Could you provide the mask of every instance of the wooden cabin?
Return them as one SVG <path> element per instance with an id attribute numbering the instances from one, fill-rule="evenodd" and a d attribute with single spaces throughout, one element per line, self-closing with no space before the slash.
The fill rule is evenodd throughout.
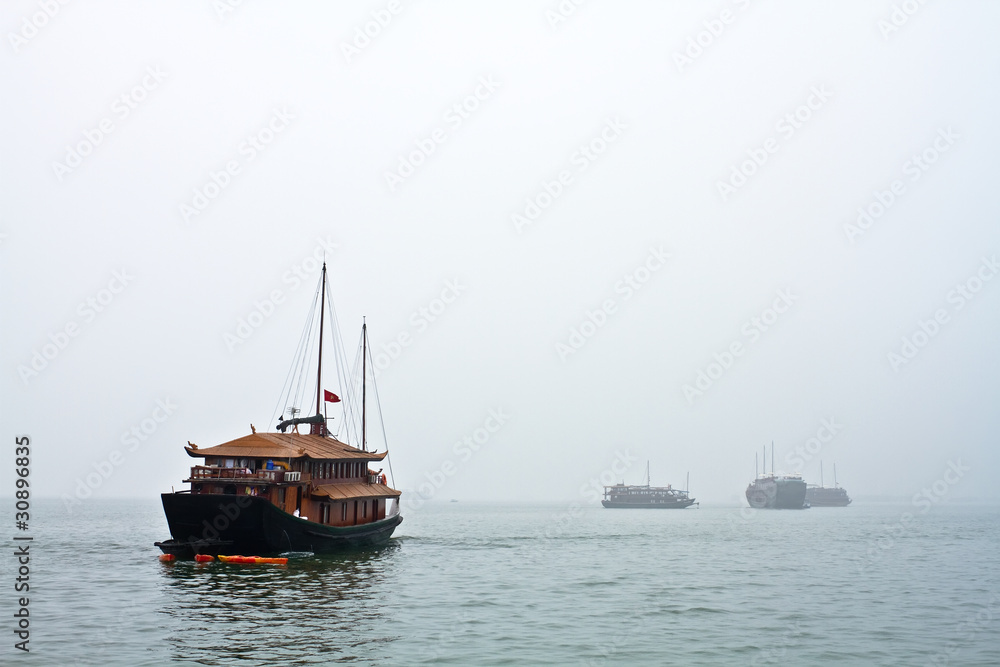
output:
<path id="1" fill-rule="evenodd" d="M 204 458 L 204 464 L 193 466 L 188 480 L 192 494 L 212 493 L 217 494 L 262 496 L 287 513 L 324 525 L 349 526 L 370 523 L 386 517 L 389 501 L 399 497 L 401 492 L 386 485 L 386 477 L 381 468 L 373 469 L 387 455 L 360 450 L 330 437 L 314 434 L 284 433 L 256 433 L 204 450 L 191 443 L 185 449 L 192 458 Z"/>

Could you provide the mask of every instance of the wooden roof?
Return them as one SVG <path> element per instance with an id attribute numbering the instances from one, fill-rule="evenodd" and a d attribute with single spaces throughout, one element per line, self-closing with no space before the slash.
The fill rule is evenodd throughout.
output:
<path id="1" fill-rule="evenodd" d="M 387 453 L 366 452 L 339 441 L 334 438 L 308 434 L 280 433 L 253 433 L 246 436 L 215 446 L 202 449 L 191 443 L 185 449 L 191 457 L 200 458 L 208 457 L 263 458 L 279 459 L 298 458 L 378 461 L 384 459 Z"/>
<path id="2" fill-rule="evenodd" d="M 402 492 L 381 484 L 347 483 L 316 486 L 312 488 L 312 496 L 328 497 L 332 500 L 377 497 L 399 497 Z"/>

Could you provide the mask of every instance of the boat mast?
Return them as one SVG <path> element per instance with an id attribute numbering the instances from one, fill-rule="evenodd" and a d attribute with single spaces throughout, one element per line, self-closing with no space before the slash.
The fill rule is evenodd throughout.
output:
<path id="1" fill-rule="evenodd" d="M 322 271 L 321 294 L 321 315 L 319 333 L 319 348 L 317 378 L 316 414 L 321 415 L 322 385 L 322 359 L 323 329 L 325 305 L 326 264 L 324 260 Z M 325 421 L 319 432 L 322 436 L 325 431 Z"/>
<path id="2" fill-rule="evenodd" d="M 834 470 L 835 484 L 835 488 L 839 486 L 837 481 L 836 472 L 836 465 L 834 462 Z"/>
<path id="3" fill-rule="evenodd" d="M 647 482 L 646 486 L 649 487 L 650 483 L 650 477 L 649 460 L 647 460 Z"/>
<path id="4" fill-rule="evenodd" d="M 363 327 L 362 331 L 363 345 L 363 355 L 362 359 L 363 363 L 362 386 L 362 446 L 363 451 L 367 451 L 366 446 L 366 369 L 367 347 L 366 320 L 363 317 Z"/>

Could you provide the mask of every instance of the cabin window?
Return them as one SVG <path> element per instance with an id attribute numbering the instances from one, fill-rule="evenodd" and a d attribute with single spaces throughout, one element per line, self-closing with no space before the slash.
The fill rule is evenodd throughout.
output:
<path id="1" fill-rule="evenodd" d="M 341 520 L 346 522 L 347 518 L 347 503 L 345 502 L 343 503 L 342 504 L 342 515 Z"/>
<path id="2" fill-rule="evenodd" d="M 285 502 L 285 494 L 286 488 L 279 488 L 277 492 L 277 504 L 283 506 Z"/>
<path id="3" fill-rule="evenodd" d="M 364 500 L 363 505 L 363 509 L 362 516 L 363 518 L 367 518 L 367 514 L 368 502 Z"/>
<path id="4" fill-rule="evenodd" d="M 229 468 L 233 468 L 234 466 L 234 459 L 225 459 L 225 462 L 224 467 Z"/>
<path id="5" fill-rule="evenodd" d="M 321 504 L 320 523 L 327 524 L 330 522 L 330 507 L 328 503 Z"/>

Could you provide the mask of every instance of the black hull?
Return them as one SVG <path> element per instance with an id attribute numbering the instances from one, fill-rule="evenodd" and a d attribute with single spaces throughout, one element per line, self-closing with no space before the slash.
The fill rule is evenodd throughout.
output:
<path id="1" fill-rule="evenodd" d="M 806 500 L 811 506 L 818 507 L 846 507 L 853 501 L 847 494 L 845 490 L 838 488 L 827 488 L 820 487 L 807 489 Z"/>
<path id="2" fill-rule="evenodd" d="M 683 509 L 695 503 L 694 500 L 679 501 L 672 503 L 638 503 L 618 502 L 602 500 L 602 504 L 605 508 L 628 509 Z"/>
<path id="3" fill-rule="evenodd" d="M 262 497 L 215 494 L 163 493 L 161 498 L 172 539 L 156 544 L 163 552 L 189 558 L 197 554 L 220 555 L 252 555 L 265 556 L 294 551 L 310 552 L 321 554 L 382 546 L 387 543 L 395 528 L 403 520 L 399 514 L 371 523 L 354 526 L 337 527 L 320 524 L 293 516 L 279 509 Z"/>
<path id="4" fill-rule="evenodd" d="M 758 509 L 806 509 L 810 506 L 806 501 L 806 483 L 798 479 L 767 479 L 757 481 L 748 486 L 746 493 L 747 500 L 751 507 Z"/>

